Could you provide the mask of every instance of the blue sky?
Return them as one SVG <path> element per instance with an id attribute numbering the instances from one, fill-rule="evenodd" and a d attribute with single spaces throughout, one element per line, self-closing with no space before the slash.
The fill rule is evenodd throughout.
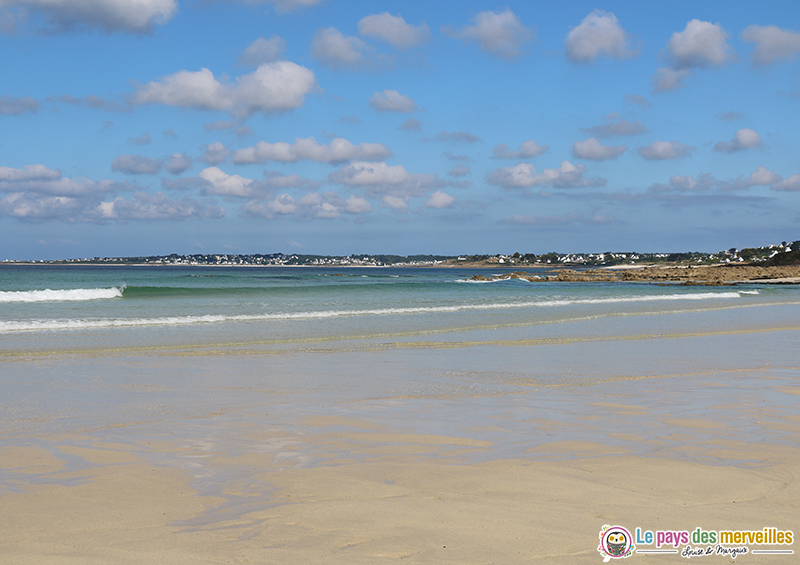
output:
<path id="1" fill-rule="evenodd" d="M 476 1 L 228 0 L 192 2 L 177 0 L 0 0 L 0 133 L 0 260 L 180 253 L 474 253 L 722 250 L 797 239 L 800 197 L 800 13 L 795 2 L 581 2 L 496 4 Z"/>

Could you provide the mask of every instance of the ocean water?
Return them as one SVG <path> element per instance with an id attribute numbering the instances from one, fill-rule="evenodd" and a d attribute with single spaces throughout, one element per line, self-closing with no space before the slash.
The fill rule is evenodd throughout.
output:
<path id="1" fill-rule="evenodd" d="M 408 268 L 141 267 L 4 265 L 0 267 L 0 377 L 4 391 L 0 406 L 0 445 L 40 445 L 55 434 L 89 434 L 113 441 L 140 443 L 143 438 L 161 438 L 200 452 L 215 449 L 231 453 L 270 452 L 303 465 L 335 456 L 336 449 L 309 441 L 308 418 L 333 416 L 368 423 L 386 431 L 479 439 L 490 447 L 452 452 L 466 461 L 496 457 L 548 457 L 539 447 L 561 441 L 594 441 L 645 455 L 666 451 L 702 459 L 701 442 L 728 437 L 744 441 L 795 442 L 779 422 L 788 414 L 796 414 L 800 325 L 800 287 L 794 285 L 678 286 L 635 283 L 471 282 L 473 274 L 490 274 L 488 270 Z"/>

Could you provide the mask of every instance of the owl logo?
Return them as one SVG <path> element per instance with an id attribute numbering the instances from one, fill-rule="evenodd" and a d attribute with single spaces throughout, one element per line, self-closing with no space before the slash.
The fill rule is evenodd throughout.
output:
<path id="1" fill-rule="evenodd" d="M 604 525 L 599 535 L 601 542 L 597 549 L 604 557 L 604 562 L 608 562 L 611 559 L 617 559 L 629 557 L 632 554 L 635 547 L 632 542 L 632 536 L 628 530 L 620 526 L 614 526 Z"/>

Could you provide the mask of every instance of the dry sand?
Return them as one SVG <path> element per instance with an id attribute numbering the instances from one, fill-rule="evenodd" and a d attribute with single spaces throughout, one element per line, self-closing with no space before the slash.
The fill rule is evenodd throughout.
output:
<path id="1" fill-rule="evenodd" d="M 598 532 L 604 524 L 659 530 L 796 528 L 800 496 L 800 449 L 751 443 L 710 441 L 688 446 L 718 459 L 721 465 L 703 465 L 669 453 L 656 457 L 631 456 L 620 448 L 592 442 L 561 442 L 537 447 L 536 453 L 565 458 L 550 461 L 526 457 L 469 464 L 439 453 L 442 448 L 475 449 L 485 441 L 416 434 L 393 434 L 366 422 L 322 416 L 307 422 L 310 432 L 303 440 L 339 450 L 349 444 L 351 453 L 308 468 L 290 464 L 278 453 L 228 457 L 211 451 L 202 455 L 205 470 L 233 477 L 219 496 L 203 496 L 195 490 L 190 472 L 152 464 L 141 456 L 143 446 L 104 444 L 88 436 L 52 437 L 40 447 L 10 448 L 0 453 L 3 468 L 25 474 L 26 481 L 8 484 L 0 500 L 0 562 L 5 564 L 210 563 L 451 563 L 455 564 L 599 563 Z M 745 555 L 738 562 L 791 562 L 796 557 Z M 163 443 L 146 448 L 176 457 L 198 456 Z M 678 555 L 632 556 L 637 561 L 684 562 Z M 707 421 L 672 422 L 676 429 L 705 428 Z M 703 562 L 728 563 L 731 558 L 714 556 Z M 784 423 L 798 433 L 800 422 L 790 418 Z M 83 469 L 70 471 L 78 459 Z"/>

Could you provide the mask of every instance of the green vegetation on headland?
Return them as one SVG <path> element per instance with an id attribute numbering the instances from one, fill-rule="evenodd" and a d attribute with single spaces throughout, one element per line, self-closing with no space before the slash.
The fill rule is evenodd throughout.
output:
<path id="1" fill-rule="evenodd" d="M 601 253 L 561 253 L 551 252 L 539 255 L 528 253 L 447 256 L 441 255 L 387 255 L 353 254 L 345 256 L 333 256 L 277 253 L 269 254 L 195 254 L 183 255 L 175 253 L 168 255 L 129 257 L 100 257 L 44 261 L 3 261 L 3 263 L 138 265 L 245 266 L 426 266 L 449 267 L 548 267 L 569 266 L 604 267 L 628 265 L 682 265 L 757 264 L 761 266 L 775 266 L 794 265 L 800 263 L 800 241 L 796 241 L 738 250 L 733 248 L 715 253 L 688 252 L 672 253 L 605 252 Z"/>

